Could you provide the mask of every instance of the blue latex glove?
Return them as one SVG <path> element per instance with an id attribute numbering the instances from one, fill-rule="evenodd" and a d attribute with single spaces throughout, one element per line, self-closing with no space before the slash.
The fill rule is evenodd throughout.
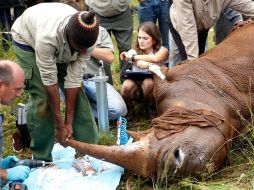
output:
<path id="1" fill-rule="evenodd" d="M 22 165 L 14 167 L 13 168 L 7 169 L 7 180 L 10 181 L 23 181 L 28 177 L 30 172 L 30 168 L 26 166 L 20 166 Z"/>
<path id="2" fill-rule="evenodd" d="M 15 156 L 10 156 L 6 157 L 6 158 L 2 160 L 2 165 L 0 166 L 4 169 L 10 168 L 11 167 L 11 163 L 14 163 L 12 162 L 16 163 L 19 159 Z"/>

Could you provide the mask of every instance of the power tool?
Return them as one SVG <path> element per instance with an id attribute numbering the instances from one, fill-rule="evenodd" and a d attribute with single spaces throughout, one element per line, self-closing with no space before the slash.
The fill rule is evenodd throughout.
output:
<path id="1" fill-rule="evenodd" d="M 9 185 L 9 189 L 12 190 L 28 190 L 27 184 L 26 186 L 25 184 L 18 182 L 10 182 Z"/>
<path id="2" fill-rule="evenodd" d="M 30 159 L 23 159 L 25 160 L 20 160 L 16 162 L 14 161 L 13 160 L 10 164 L 11 167 L 20 166 L 18 165 L 28 166 L 30 168 L 44 167 L 45 166 L 52 165 L 52 162 L 47 162 L 42 160 Z"/>

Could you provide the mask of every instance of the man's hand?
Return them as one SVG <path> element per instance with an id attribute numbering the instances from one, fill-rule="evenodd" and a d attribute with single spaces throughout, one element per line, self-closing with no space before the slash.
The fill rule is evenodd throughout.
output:
<path id="1" fill-rule="evenodd" d="M 155 64 L 150 64 L 148 67 L 149 70 L 158 76 L 163 80 L 165 79 L 165 75 L 161 72 L 161 70 L 160 66 L 159 66 Z"/>
<path id="2" fill-rule="evenodd" d="M 66 130 L 67 128 L 67 134 L 68 132 L 67 137 L 69 139 L 72 137 L 73 131 L 72 125 L 65 124 Z"/>
<path id="3" fill-rule="evenodd" d="M 45 89 L 47 93 L 48 97 L 48 102 L 51 110 L 53 114 L 54 122 L 56 128 L 56 132 L 57 142 L 59 142 L 62 146 L 66 147 L 67 146 L 65 140 L 66 142 L 67 134 L 67 130 L 64 125 L 62 118 L 61 119 L 60 104 L 59 88 L 58 84 L 54 84 L 56 85 L 46 86 L 45 85 Z"/>
<path id="4" fill-rule="evenodd" d="M 57 142 L 61 143 L 59 144 L 65 147 L 67 147 L 66 140 L 68 138 L 69 132 L 68 134 L 68 129 L 65 127 L 60 127 L 62 128 L 57 128 L 56 132 Z"/>
<path id="5" fill-rule="evenodd" d="M 10 168 L 12 167 L 12 163 L 14 163 L 18 162 L 19 159 L 15 156 L 10 156 L 6 157 L 6 158 L 2 160 L 1 168 L 5 169 Z"/>

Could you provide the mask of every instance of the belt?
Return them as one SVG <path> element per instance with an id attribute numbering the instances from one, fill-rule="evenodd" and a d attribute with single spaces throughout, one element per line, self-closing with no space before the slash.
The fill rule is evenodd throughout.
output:
<path id="1" fill-rule="evenodd" d="M 83 77 L 84 80 L 89 79 L 94 77 L 96 75 L 92 74 L 88 73 L 89 74 L 84 74 Z"/>
<path id="2" fill-rule="evenodd" d="M 18 47 L 25 51 L 34 52 L 36 52 L 34 50 L 31 46 L 24 44 L 19 43 L 13 40 L 13 44 Z"/>

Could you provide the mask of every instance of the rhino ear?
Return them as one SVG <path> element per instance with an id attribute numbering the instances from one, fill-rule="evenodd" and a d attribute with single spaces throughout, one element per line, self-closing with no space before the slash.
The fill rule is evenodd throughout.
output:
<path id="1" fill-rule="evenodd" d="M 150 129 L 143 131 L 137 131 L 139 132 L 131 131 L 127 131 L 127 133 L 135 140 L 133 141 L 138 141 L 142 138 L 144 137 L 153 130 L 151 127 Z"/>

